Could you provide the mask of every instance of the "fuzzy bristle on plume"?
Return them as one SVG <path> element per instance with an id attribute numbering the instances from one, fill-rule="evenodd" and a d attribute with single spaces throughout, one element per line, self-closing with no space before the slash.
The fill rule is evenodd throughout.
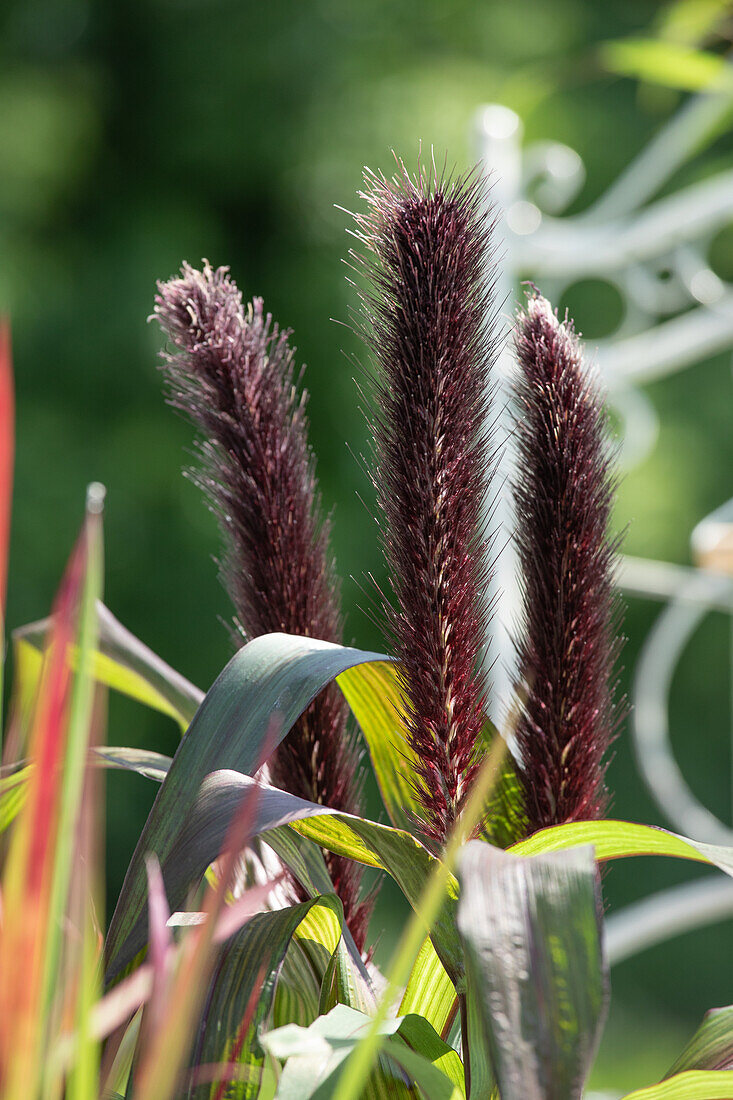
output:
<path id="1" fill-rule="evenodd" d="M 375 398 L 370 421 L 375 440 L 373 473 L 385 555 L 390 572 L 394 599 L 382 599 L 408 706 L 407 734 L 419 762 L 415 781 L 425 838 L 441 846 L 461 811 L 478 768 L 487 684 L 480 660 L 487 629 L 488 541 L 484 519 L 493 459 L 489 446 L 489 373 L 496 349 L 491 327 L 491 219 L 486 194 L 478 174 L 456 179 L 443 179 L 433 170 L 413 177 L 403 167 L 392 181 L 369 173 L 365 177 L 366 213 L 356 216 L 357 236 L 365 251 L 351 256 L 372 284 L 362 297 L 362 334 L 376 361 Z"/>
<path id="2" fill-rule="evenodd" d="M 329 549 L 329 525 L 322 515 L 313 456 L 307 440 L 306 394 L 299 393 L 288 332 L 280 331 L 257 298 L 245 310 L 239 290 L 223 266 L 215 270 L 206 262 L 200 271 L 184 263 L 181 276 L 158 284 L 154 314 L 174 348 L 162 354 L 171 405 L 184 412 L 201 432 L 202 469 L 194 474 L 219 521 L 226 546 L 221 575 L 236 612 L 238 626 L 244 639 L 279 631 L 341 643 L 342 637 L 339 587 Z M 302 798 L 358 815 L 361 808 L 359 753 L 353 733 L 347 728 L 348 706 L 335 684 L 319 695 L 269 760 L 271 782 Z M 361 869 L 354 862 L 326 853 L 328 867 L 344 907 L 346 920 L 360 948 L 363 944 L 372 901 L 360 899 Z"/>
<path id="3" fill-rule="evenodd" d="M 516 348 L 519 367 L 515 390 L 517 409 L 517 471 L 514 488 L 517 519 L 516 539 L 523 584 L 523 625 L 517 646 L 522 687 L 521 715 L 516 732 L 521 763 L 520 773 L 530 833 L 555 824 L 600 817 L 606 807 L 605 758 L 619 719 L 614 702 L 614 668 L 619 649 L 613 575 L 618 543 L 608 533 L 615 485 L 605 415 L 596 379 L 583 362 L 582 348 L 569 321 L 561 322 L 546 299 L 533 292 L 516 322 Z"/>

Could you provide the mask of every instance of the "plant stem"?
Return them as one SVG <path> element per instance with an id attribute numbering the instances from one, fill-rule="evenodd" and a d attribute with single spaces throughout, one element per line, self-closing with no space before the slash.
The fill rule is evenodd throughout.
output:
<path id="1" fill-rule="evenodd" d="M 466 993 L 460 993 L 457 998 L 459 1003 L 461 1022 L 461 1054 L 463 1063 L 464 1071 L 465 1092 L 467 1100 L 470 1100 L 471 1090 L 471 1073 L 469 1039 L 469 1027 L 467 997 Z"/>

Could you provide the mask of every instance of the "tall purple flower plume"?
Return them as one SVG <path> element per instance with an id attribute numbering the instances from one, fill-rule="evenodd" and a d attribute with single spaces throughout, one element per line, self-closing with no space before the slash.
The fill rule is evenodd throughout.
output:
<path id="1" fill-rule="evenodd" d="M 518 552 L 522 569 L 524 628 L 517 648 L 524 693 L 517 733 L 525 808 L 530 832 L 555 824 L 599 817 L 608 803 L 604 782 L 605 756 L 617 725 L 613 678 L 619 647 L 613 589 L 613 572 L 618 543 L 608 535 L 614 487 L 604 411 L 595 379 L 583 363 L 582 350 L 569 321 L 560 322 L 548 301 L 534 293 L 516 322 L 516 348 L 520 370 L 516 381 L 518 461 L 515 489 Z"/>
<path id="2" fill-rule="evenodd" d="M 477 175 L 451 180 L 421 171 L 415 179 L 403 168 L 392 181 L 369 173 L 365 176 L 367 212 L 356 217 L 358 235 L 367 253 L 353 258 L 371 280 L 372 290 L 363 295 L 363 335 L 379 366 L 372 423 L 375 463 L 373 477 L 381 518 L 383 544 L 395 600 L 384 599 L 384 610 L 401 671 L 407 706 L 407 735 L 418 761 L 416 781 L 423 833 L 439 847 L 460 813 L 477 769 L 487 684 L 480 660 L 487 620 L 488 543 L 483 518 L 493 460 L 488 447 L 489 373 L 494 348 L 487 320 L 491 312 L 486 271 L 491 227 L 484 190 Z"/>
<path id="3" fill-rule="evenodd" d="M 280 331 L 257 298 L 244 310 L 241 295 L 225 267 L 215 270 L 206 262 L 200 272 L 184 263 L 180 277 L 158 285 L 154 313 L 174 349 L 163 354 L 171 404 L 185 413 L 204 435 L 200 447 L 203 468 L 195 475 L 219 521 L 226 549 L 221 575 L 236 611 L 238 626 L 245 640 L 277 630 L 339 643 L 342 639 L 339 587 L 329 549 L 329 525 L 322 515 L 313 456 L 307 440 L 306 393 L 299 394 L 288 332 Z M 347 728 L 348 706 L 335 684 L 319 694 L 268 762 L 272 783 L 305 799 L 357 814 L 361 807 L 359 756 L 353 733 Z M 363 946 L 372 901 L 360 899 L 361 868 L 354 862 L 324 852 L 335 887 L 344 905 L 346 920 L 359 947 Z"/>

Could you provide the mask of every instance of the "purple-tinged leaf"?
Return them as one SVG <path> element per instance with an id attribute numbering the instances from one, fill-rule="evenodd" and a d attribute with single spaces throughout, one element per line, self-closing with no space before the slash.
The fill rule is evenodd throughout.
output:
<path id="1" fill-rule="evenodd" d="M 733 1004 L 722 1008 L 710 1010 L 705 1016 L 701 1026 L 665 1076 L 665 1080 L 684 1071 L 697 1070 L 733 1070 Z"/>
<path id="2" fill-rule="evenodd" d="M 578 1100 L 593 1062 L 605 1016 L 608 991 L 606 968 L 602 950 L 600 887 L 592 849 L 588 847 L 570 852 L 522 859 L 480 842 L 469 842 L 462 856 L 459 876 L 461 887 L 457 924 L 465 949 L 469 994 L 478 1008 L 483 1036 L 502 1100 Z"/>
<path id="3" fill-rule="evenodd" d="M 163 870 L 169 900 L 175 909 L 180 903 L 170 890 L 168 857 L 177 836 L 188 820 L 205 776 L 214 769 L 229 768 L 251 775 L 263 764 L 262 754 L 266 746 L 272 748 L 273 720 L 277 725 L 275 742 L 286 736 L 299 715 L 324 686 L 349 667 L 367 661 L 388 659 L 382 655 L 334 645 L 316 640 L 275 634 L 256 638 L 234 656 L 206 696 L 177 751 L 133 855 L 110 927 L 107 945 L 108 981 L 115 977 L 133 959 L 144 943 L 145 872 L 143 859 L 148 852 L 155 852 Z M 216 850 L 209 855 L 209 862 L 218 854 Z"/>

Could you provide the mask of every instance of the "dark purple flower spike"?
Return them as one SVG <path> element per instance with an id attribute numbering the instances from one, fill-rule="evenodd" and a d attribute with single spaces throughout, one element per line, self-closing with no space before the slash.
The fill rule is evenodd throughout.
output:
<path id="1" fill-rule="evenodd" d="M 483 518 L 493 461 L 488 446 L 489 373 L 495 350 L 489 322 L 491 311 L 487 262 L 491 257 L 491 223 L 485 192 L 478 175 L 452 180 L 422 171 L 413 179 L 402 166 L 393 180 L 371 174 L 365 176 L 367 212 L 356 217 L 357 234 L 367 252 L 351 257 L 371 281 L 372 290 L 363 295 L 362 333 L 379 366 L 371 425 L 375 440 L 373 476 L 381 522 L 382 539 L 395 599 L 382 600 L 408 703 L 408 738 L 419 760 L 416 784 L 423 833 L 436 847 L 442 844 L 460 813 L 478 766 L 487 686 L 480 659 L 487 626 L 488 542 Z"/>
<path id="2" fill-rule="evenodd" d="M 520 756 L 520 773 L 530 833 L 555 824 L 600 817 L 608 803 L 604 781 L 606 754 L 619 720 L 614 701 L 614 668 L 619 649 L 613 578 L 618 542 L 608 534 L 615 485 L 604 410 L 596 379 L 583 362 L 581 346 L 568 319 L 561 323 L 546 299 L 533 292 L 516 322 L 515 338 L 519 369 L 516 385 L 518 458 L 515 485 L 517 544 L 523 581 L 523 625 L 518 651 L 523 700 L 516 734 Z"/>
<path id="3" fill-rule="evenodd" d="M 244 310 L 239 290 L 224 267 L 215 270 L 206 262 L 200 272 L 185 264 L 180 277 L 158 285 L 154 314 L 174 348 L 163 354 L 170 403 L 185 414 L 204 433 L 200 448 L 202 469 L 193 474 L 218 518 L 226 547 L 221 574 L 236 611 L 238 628 L 245 639 L 279 631 L 336 642 L 342 641 L 339 587 L 329 549 L 329 522 L 322 517 L 313 456 L 307 441 L 306 393 L 298 390 L 288 332 L 280 331 L 257 298 Z M 361 808 L 359 753 L 353 734 L 347 729 L 348 707 L 335 684 L 319 695 L 269 760 L 271 782 L 302 798 L 358 815 Z M 324 853 L 335 887 L 343 902 L 346 920 L 359 947 L 363 946 L 372 900 L 360 899 L 361 867 L 350 860 Z"/>

